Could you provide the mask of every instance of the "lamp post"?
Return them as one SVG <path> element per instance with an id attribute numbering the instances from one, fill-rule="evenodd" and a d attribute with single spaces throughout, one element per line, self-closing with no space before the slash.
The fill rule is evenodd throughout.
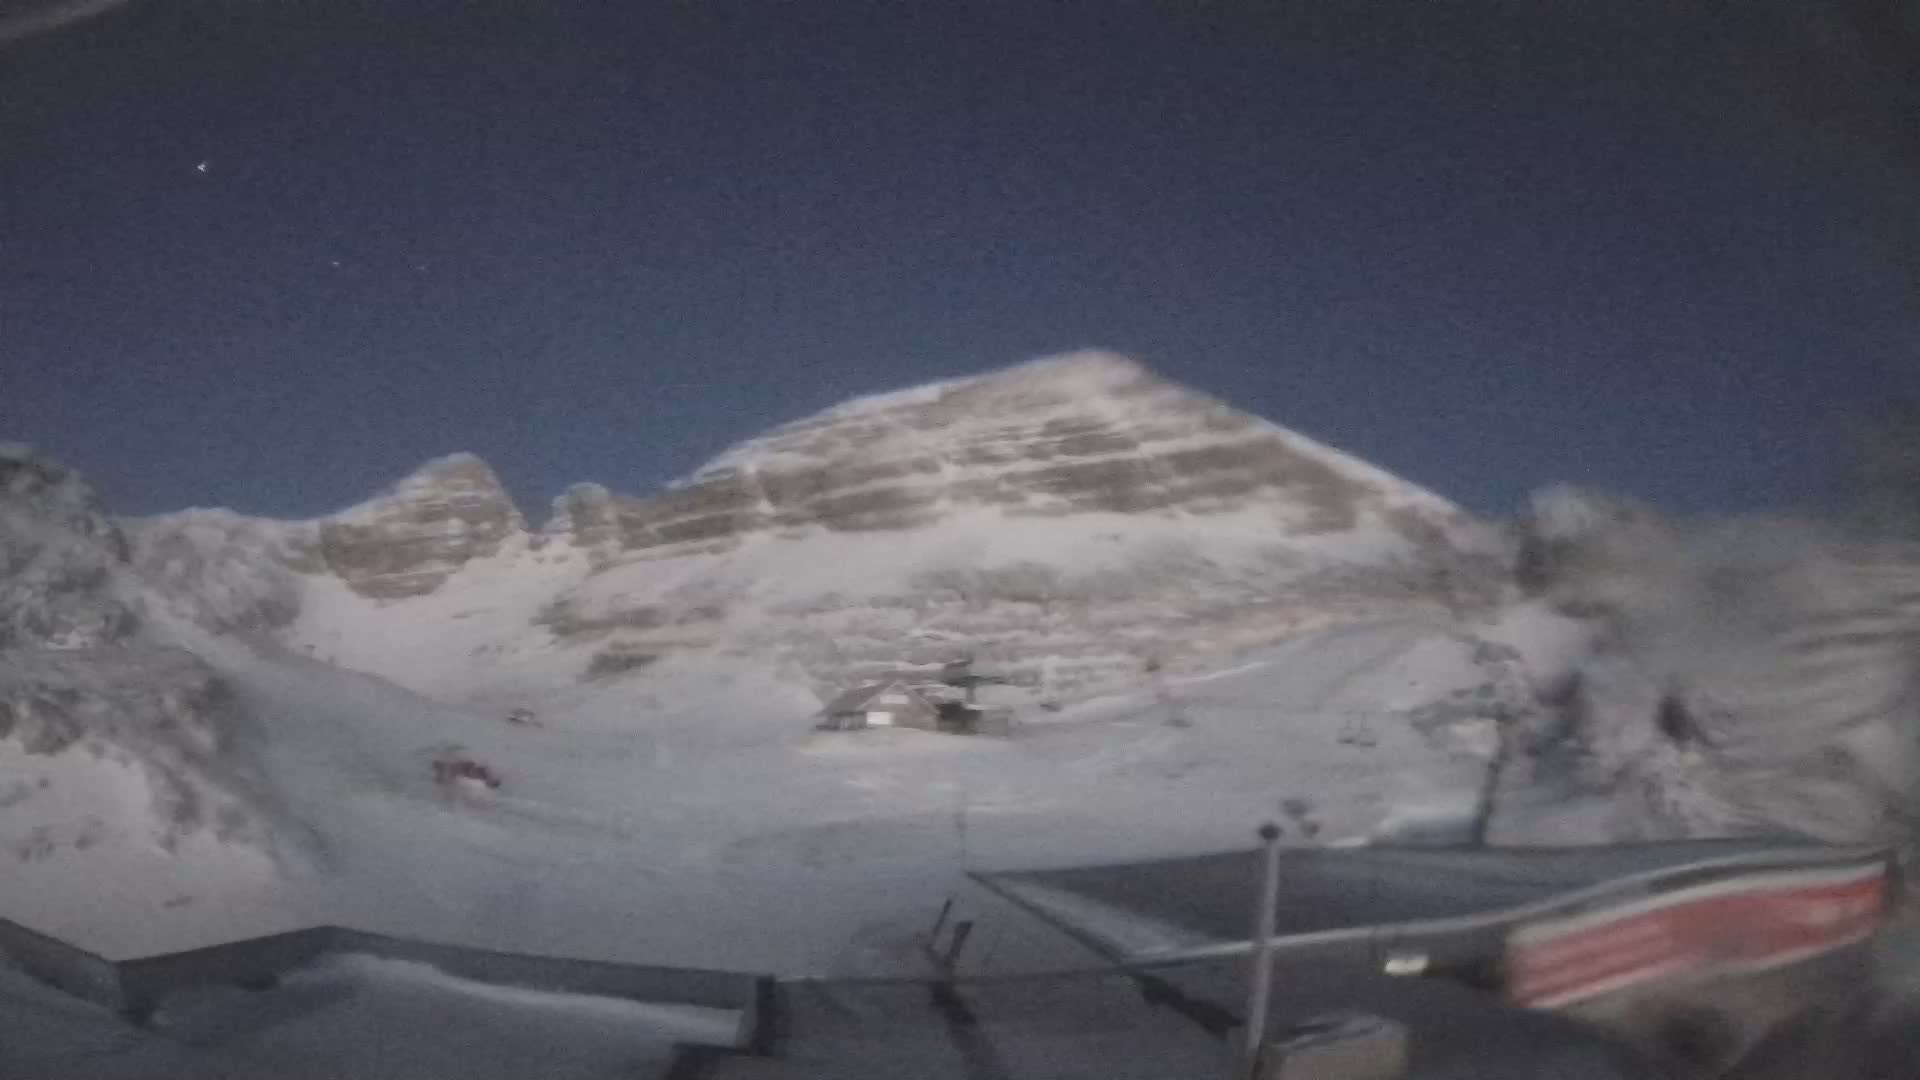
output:
<path id="1" fill-rule="evenodd" d="M 1263 870 L 1251 940 L 1252 945 L 1249 992 L 1241 1073 L 1244 1078 L 1253 1078 L 1260 1063 L 1270 1002 L 1273 964 L 1272 945 L 1275 930 L 1281 830 L 1277 823 L 1270 821 L 1260 826 L 1257 833 L 1262 845 Z"/>

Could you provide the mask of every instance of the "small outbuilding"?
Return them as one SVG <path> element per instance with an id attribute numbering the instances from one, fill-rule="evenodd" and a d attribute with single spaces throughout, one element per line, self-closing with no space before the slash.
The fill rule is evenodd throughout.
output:
<path id="1" fill-rule="evenodd" d="M 868 728 L 900 727 L 931 731 L 940 730 L 940 711 L 929 699 L 904 681 L 896 680 L 866 685 L 846 692 L 835 698 L 821 710 L 817 727 L 823 730 L 856 730 Z"/>

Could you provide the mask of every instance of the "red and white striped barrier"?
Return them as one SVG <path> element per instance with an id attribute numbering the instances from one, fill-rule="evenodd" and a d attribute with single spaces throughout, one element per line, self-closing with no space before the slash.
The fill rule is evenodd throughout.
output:
<path id="1" fill-rule="evenodd" d="M 1516 1003 L 1534 1008 L 1558 1008 L 1655 980 L 1674 978 L 1707 978 L 1776 968 L 1865 940 L 1885 921 L 1891 896 L 1888 863 L 1877 862 L 1840 868 L 1759 872 L 1656 895 L 1580 915 L 1524 924 L 1508 935 L 1505 956 L 1507 992 Z"/>

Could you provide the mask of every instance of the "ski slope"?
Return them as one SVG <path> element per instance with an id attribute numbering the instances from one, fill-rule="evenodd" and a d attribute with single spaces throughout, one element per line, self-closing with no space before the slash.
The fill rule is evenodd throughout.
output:
<path id="1" fill-rule="evenodd" d="M 661 678 L 670 700 L 644 718 L 619 715 L 617 698 L 563 695 L 541 703 L 538 726 L 510 724 L 497 712 L 434 702 L 376 678 L 214 637 L 192 641 L 263 725 L 262 766 L 292 814 L 318 838 L 311 864 L 237 902 L 218 878 L 171 908 L 126 889 L 86 911 L 62 909 L 55 898 L 8 914 L 121 955 L 187 947 L 227 936 L 320 922 L 543 952 L 789 973 L 861 972 L 884 964 L 890 937 L 920 926 L 967 867 L 1144 857 L 1236 846 L 1285 799 L 1305 799 L 1330 835 L 1362 834 L 1406 802 L 1468 805 L 1481 767 L 1471 748 L 1445 746 L 1409 725 L 1400 703 L 1479 678 L 1466 650 L 1417 622 L 1357 625 L 1256 654 L 1235 671 L 1170 683 L 1165 697 L 1151 692 L 1103 698 L 1055 713 L 1032 710 L 1015 739 L 964 739 L 912 731 L 812 732 L 805 699 L 752 666 L 709 660 Z M 430 760 L 454 744 L 504 777 L 499 790 L 452 790 L 431 780 Z M 105 880 L 126 869 L 116 858 L 77 861 Z M 1186 726 L 1167 723 L 1170 701 Z M 1370 738 L 1342 741 L 1359 724 Z"/>

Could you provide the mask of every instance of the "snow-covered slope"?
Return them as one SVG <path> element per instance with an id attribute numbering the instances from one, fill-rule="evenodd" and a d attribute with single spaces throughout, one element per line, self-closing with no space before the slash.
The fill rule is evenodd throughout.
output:
<path id="1" fill-rule="evenodd" d="M 263 763 L 277 790 L 324 842 L 323 869 L 289 882 L 305 917 L 396 933 L 609 958 L 797 973 L 889 970 L 967 868 L 1173 854 L 1237 846 L 1287 799 L 1302 799 L 1330 837 L 1362 835 L 1402 804 L 1468 809 L 1481 770 L 1469 741 L 1431 737 L 1414 721 L 1419 703 L 1471 684 L 1480 676 L 1469 649 L 1412 620 L 1354 623 L 1250 654 L 1238 668 L 1049 711 L 1027 711 L 1018 739 L 963 739 L 920 732 L 816 733 L 791 721 L 807 691 L 769 678 L 745 658 L 686 657 L 658 675 L 659 706 L 636 717 L 634 699 L 590 687 L 551 701 L 535 727 L 417 697 L 381 680 L 213 639 L 203 652 L 270 733 Z M 455 748 L 503 778 L 497 791 L 436 785 L 428 764 Z M 274 908 L 235 921 L 254 927 L 272 921 Z M 176 941 L 201 939 L 154 923 Z"/>
<path id="2" fill-rule="evenodd" d="M 223 905 L 242 891 L 276 888 L 282 871 L 306 862 L 309 836 L 285 813 L 260 767 L 258 730 L 225 681 L 198 657 L 174 645 L 143 616 L 142 588 L 127 562 L 127 542 L 78 476 L 48 462 L 15 450 L 0 455 L 0 630 L 0 875 L 9 904 L 42 913 L 47 930 L 123 928 L 142 936 L 145 924 L 192 919 L 212 925 L 224 919 Z"/>
<path id="3" fill-rule="evenodd" d="M 995 373 L 854 400 L 737 445 L 665 492 L 634 498 L 584 484 L 563 493 L 544 527 L 529 529 L 487 466 L 467 454 L 434 461 L 370 502 L 316 522 L 262 522 L 199 510 L 132 524 L 137 561 L 179 610 L 205 627 L 269 632 L 311 654 L 449 700 L 513 700 L 570 683 L 617 676 L 642 681 L 663 658 L 699 654 L 745 655 L 824 694 L 875 672 L 969 655 L 994 664 L 1035 697 L 1068 698 L 1138 682 L 1145 664 L 1206 666 L 1321 624 L 1421 608 L 1437 614 L 1497 597 L 1501 578 L 1496 537 L 1445 500 L 1296 434 L 1157 377 L 1136 362 L 1098 352 L 1043 359 Z"/>
<path id="4" fill-rule="evenodd" d="M 16 686 L 42 686 L 44 669 L 111 687 L 116 715 L 85 698 L 82 743 L 61 749 L 0 741 L 0 766 L 46 774 L 51 789 L 5 811 L 9 828 L 27 809 L 65 846 L 9 865 L 0 912 L 119 957 L 320 922 L 527 950 L 788 972 L 891 970 L 966 867 L 1175 853 L 1233 845 L 1285 799 L 1303 799 L 1331 835 L 1363 833 L 1401 802 L 1465 804 L 1479 769 L 1469 747 L 1429 737 L 1411 720 L 1417 703 L 1477 677 L 1469 652 L 1440 638 L 1421 612 L 1346 624 L 1245 653 L 1233 669 L 1189 675 L 1056 710 L 1027 709 L 1019 739 L 962 739 L 905 730 L 851 737 L 809 730 L 814 698 L 804 674 L 723 650 L 687 650 L 658 660 L 645 680 L 563 682 L 545 691 L 536 724 L 508 723 L 501 709 L 446 704 L 269 641 L 215 634 L 150 601 L 146 630 L 109 649 L 5 653 Z M 209 821 L 170 845 L 124 829 L 152 821 L 157 801 L 134 781 L 159 767 L 187 776 Z M 498 789 L 435 782 L 433 762 L 455 756 L 483 763 L 503 780 Z M 214 703 L 179 695 L 155 665 L 164 655 L 205 681 Z M 105 817 L 114 843 L 81 842 L 88 815 Z M 561 569 L 530 549 L 516 554 L 526 575 Z M 273 860 L 289 846 L 305 857 Z"/>

